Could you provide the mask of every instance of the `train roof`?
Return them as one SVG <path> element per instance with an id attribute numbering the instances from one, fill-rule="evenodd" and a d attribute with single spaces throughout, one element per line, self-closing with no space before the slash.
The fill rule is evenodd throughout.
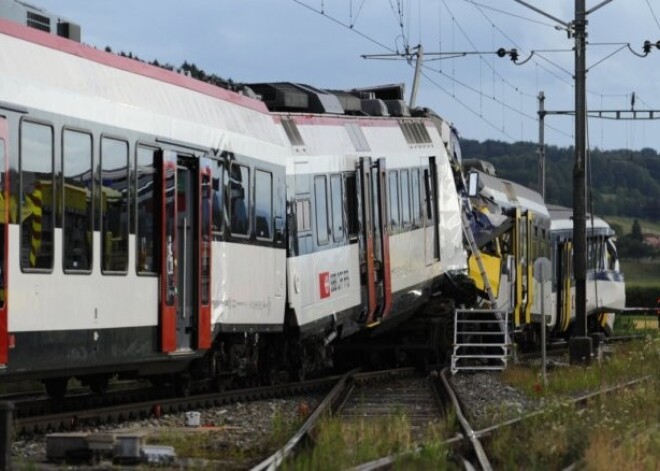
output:
<path id="1" fill-rule="evenodd" d="M 65 109 L 67 115 L 84 120 L 97 121 L 100 116 L 104 124 L 121 128 L 127 124 L 133 129 L 182 142 L 194 142 L 208 149 L 222 148 L 234 152 L 248 152 L 249 141 L 271 146 L 271 151 L 258 151 L 278 161 L 285 151 L 300 144 L 291 139 L 289 127 L 302 126 L 333 126 L 347 128 L 353 142 L 351 146 L 324 146 L 323 151 L 381 151 L 380 146 L 391 146 L 379 136 L 364 137 L 360 130 L 348 128 L 400 127 L 404 140 L 402 149 L 410 146 L 433 147 L 441 143 L 429 134 L 429 125 L 440 129 L 436 115 L 425 109 L 420 109 L 411 114 L 403 102 L 403 85 L 395 85 L 331 92 L 306 85 L 289 83 L 266 83 L 249 85 L 241 93 L 203 82 L 188 76 L 129 58 L 110 53 L 20 24 L 0 19 L 0 67 L 2 71 L 0 86 L 0 107 L 18 111 L 30 109 L 59 114 Z M 298 154 L 315 151 L 312 144 L 307 151 L 296 149 Z M 307 132 L 308 138 L 318 141 L 317 134 Z M 171 127 L 171 118 L 183 125 Z M 233 139 L 231 135 L 243 135 L 242 139 Z M 295 124 L 288 127 L 284 120 Z"/>
<path id="2" fill-rule="evenodd" d="M 524 186 L 508 180 L 500 178 L 492 174 L 487 173 L 481 169 L 493 168 L 491 167 L 483 167 L 475 166 L 474 162 L 468 161 L 463 162 L 468 168 L 470 172 L 477 172 L 479 175 L 480 195 L 499 206 L 504 210 L 514 208 L 518 208 L 522 210 L 531 210 L 536 216 L 547 219 L 551 217 L 544 203 L 543 199 L 539 193 Z"/>
<path id="3" fill-rule="evenodd" d="M 548 204 L 551 220 L 551 232 L 554 233 L 572 232 L 573 228 L 573 209 L 558 205 L 552 205 Z M 600 235 L 611 236 L 616 234 L 606 221 L 599 217 L 586 214 L 587 233 L 590 235 Z"/>
<path id="4" fill-rule="evenodd" d="M 87 59 L 91 61 L 175 85 L 261 111 L 379 117 L 436 117 L 434 113 L 425 108 L 409 109 L 404 99 L 405 84 L 390 84 L 344 90 L 327 90 L 300 83 L 283 82 L 242 84 L 212 84 L 166 69 L 134 59 L 99 50 L 80 43 L 80 26 L 50 14 L 45 11 L 20 2 L 15 2 L 4 6 L 0 11 L 0 33 L 5 34 Z M 42 23 L 37 24 L 29 18 L 39 12 Z M 49 24 L 57 22 L 58 29 L 54 30 Z M 28 18 L 24 25 L 21 18 L 27 14 Z M 76 29 L 72 34 L 67 34 Z"/>

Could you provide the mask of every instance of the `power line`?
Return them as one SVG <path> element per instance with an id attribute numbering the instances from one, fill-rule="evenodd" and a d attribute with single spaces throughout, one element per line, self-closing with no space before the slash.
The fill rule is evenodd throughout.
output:
<path id="1" fill-rule="evenodd" d="M 482 115 L 477 112 L 464 102 L 455 95 L 447 90 L 434 80 L 426 73 L 422 70 L 422 75 L 432 84 L 444 93 L 449 96 L 456 101 L 468 111 L 476 116 L 487 124 L 495 130 L 500 133 L 512 140 L 515 140 L 515 138 L 504 130 L 500 128 Z"/>
<path id="2" fill-rule="evenodd" d="M 534 97 L 536 96 L 525 92 L 518 86 L 510 82 L 497 71 L 493 66 L 483 59 L 482 55 L 479 54 L 482 61 L 484 61 L 487 65 L 498 78 L 507 85 L 511 88 L 516 91 L 524 94 L 529 97 Z M 466 32 L 460 24 L 456 18 L 453 12 L 448 6 L 445 0 L 442 0 L 442 2 L 454 21 L 456 22 L 457 26 L 463 35 L 467 40 L 474 50 L 477 51 L 478 49 L 474 43 Z"/>
<path id="3" fill-rule="evenodd" d="M 536 117 L 515 108 L 504 101 L 500 100 L 494 96 L 487 95 L 474 87 L 469 85 L 464 82 L 453 77 L 441 71 L 426 66 L 422 66 L 426 69 L 447 78 L 453 82 L 482 97 L 492 101 L 503 107 L 535 122 L 538 121 Z M 567 133 L 557 128 L 545 125 L 550 129 L 568 138 L 573 138 L 573 135 Z M 470 110 L 475 114 L 480 115 L 475 110 Z M 428 74 L 424 74 L 424 77 L 428 78 Z M 455 96 L 455 93 L 450 96 Z M 460 103 L 465 106 L 465 103 Z"/>
<path id="4" fill-rule="evenodd" d="M 396 51 L 377 40 L 359 31 L 349 24 L 344 23 L 337 19 L 331 16 L 326 14 L 324 10 L 319 10 L 305 3 L 300 0 L 290 0 L 295 3 L 328 19 L 344 28 L 354 32 L 368 41 L 381 47 L 391 52 L 395 52 Z"/>
<path id="5" fill-rule="evenodd" d="M 520 15 L 509 12 L 470 0 L 463 0 L 464 2 L 469 3 L 475 6 L 479 7 L 493 11 L 506 15 L 527 21 L 532 23 L 541 25 L 546 26 L 553 29 L 556 29 L 555 25 L 530 18 Z"/>
<path id="6" fill-rule="evenodd" d="M 660 29 L 660 22 L 657 17 L 649 1 L 650 0 L 646 0 L 646 3 L 655 21 L 655 22 L 659 29 Z"/>

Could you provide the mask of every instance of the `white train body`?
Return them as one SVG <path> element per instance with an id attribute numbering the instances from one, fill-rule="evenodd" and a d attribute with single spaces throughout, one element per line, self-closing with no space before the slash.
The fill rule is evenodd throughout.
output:
<path id="1" fill-rule="evenodd" d="M 479 187 L 478 197 L 473 198 L 475 205 L 483 211 L 495 226 L 485 231 L 494 234 L 485 249 L 485 261 L 491 261 L 489 277 L 496 282 L 498 308 L 514 312 L 514 325 L 521 329 L 533 323 L 539 324 L 544 313 L 547 327 L 558 335 L 567 335 L 575 317 L 575 290 L 572 265 L 572 248 L 573 230 L 571 209 L 545 204 L 539 194 L 521 185 L 494 176 L 488 165 L 480 164 L 482 168 L 469 170 L 478 175 Z M 601 329 L 611 334 L 615 313 L 625 308 L 625 286 L 617 257 L 614 232 L 604 220 L 595 216 L 587 222 L 587 299 L 586 310 L 591 330 Z M 477 281 L 480 277 L 473 267 L 471 276 Z M 540 260 L 547 260 L 542 269 Z"/>
<path id="2" fill-rule="evenodd" d="M 0 147 L 3 178 L 0 191 L 4 248 L 2 255 L 2 295 L 0 311 L 0 373 L 41 377 L 132 370 L 146 372 L 156 364 L 164 371 L 175 370 L 227 342 L 255 334 L 280 334 L 294 329 L 301 336 L 340 337 L 408 314 L 428 300 L 433 286 L 449 271 L 466 271 L 467 264 L 461 236 L 460 205 L 446 150 L 438 130 L 431 119 L 269 110 L 264 102 L 180 75 L 15 24 L 0 19 Z"/>

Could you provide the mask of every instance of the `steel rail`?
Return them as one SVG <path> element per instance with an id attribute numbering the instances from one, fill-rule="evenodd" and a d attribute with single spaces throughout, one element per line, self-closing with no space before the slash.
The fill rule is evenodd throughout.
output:
<path id="1" fill-rule="evenodd" d="M 622 384 L 613 386 L 569 400 L 575 405 L 581 405 L 602 394 L 607 394 L 639 384 L 653 378 L 654 375 L 651 374 L 635 379 Z M 474 433 L 478 439 L 489 435 L 501 428 L 512 426 L 542 414 L 547 411 L 544 408 L 519 417 L 487 427 Z"/>
<path id="2" fill-rule="evenodd" d="M 341 376 L 336 376 L 280 385 L 240 389 L 216 393 L 208 393 L 186 397 L 168 398 L 158 398 L 140 402 L 135 402 L 85 410 L 69 411 L 40 416 L 17 418 L 14 423 L 14 428 L 17 434 L 26 433 L 34 433 L 52 430 L 71 430 L 82 424 L 117 421 L 138 417 L 148 417 L 153 415 L 157 406 L 161 413 L 174 413 L 197 408 L 206 408 L 234 403 L 239 401 L 264 399 L 298 394 L 311 391 L 323 389 L 335 383 Z"/>
<path id="3" fill-rule="evenodd" d="M 327 413 L 332 413 L 344 407 L 355 386 L 371 382 L 387 380 L 396 377 L 409 375 L 415 373 L 415 368 L 397 368 L 399 369 L 360 373 L 358 369 L 352 370 L 337 380 L 335 385 L 325 398 L 300 428 L 285 445 L 269 457 L 254 467 L 252 471 L 274 470 L 281 466 L 283 462 L 295 452 L 302 443 L 304 438 L 310 435 L 312 431 L 317 424 L 320 417 Z"/>
<path id="4" fill-rule="evenodd" d="M 300 428 L 285 445 L 268 458 L 252 468 L 253 471 L 272 470 L 276 469 L 294 452 L 301 442 L 303 438 L 309 434 L 311 430 L 315 427 L 320 417 L 331 411 L 334 403 L 339 400 L 346 390 L 350 382 L 359 370 L 352 370 L 340 378 L 327 396 L 317 407 Z"/>
<path id="5" fill-rule="evenodd" d="M 348 471 L 373 471 L 390 467 L 396 464 L 400 460 L 414 455 L 423 451 L 423 446 L 418 446 L 411 450 L 381 458 L 376 460 L 353 467 Z M 478 431 L 474 432 L 474 436 L 479 439 L 490 435 L 500 429 L 508 426 L 512 426 L 528 419 L 542 414 L 545 410 L 539 410 L 526 415 L 497 424 Z M 577 406 L 577 404 L 586 402 L 599 394 L 605 394 L 613 392 L 623 388 L 629 387 L 651 379 L 653 375 L 648 375 L 643 377 L 632 380 L 626 383 L 608 388 L 573 399 Z M 453 437 L 443 442 L 444 445 L 454 445 L 465 440 L 466 436 L 460 433 Z"/>
<path id="6" fill-rule="evenodd" d="M 465 435 L 471 443 L 481 467 L 485 471 L 491 471 L 492 467 L 484 450 L 475 432 L 463 414 L 458 398 L 449 381 L 447 375 L 449 372 L 449 368 L 447 367 L 440 372 L 440 377 L 452 403 L 458 420 L 465 433 Z"/>

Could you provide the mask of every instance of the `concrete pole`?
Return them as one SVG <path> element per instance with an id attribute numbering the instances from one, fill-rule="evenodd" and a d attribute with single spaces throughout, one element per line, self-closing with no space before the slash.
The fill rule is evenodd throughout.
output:
<path id="1" fill-rule="evenodd" d="M 575 41 L 575 156 L 573 176 L 573 241 L 574 247 L 573 260 L 575 284 L 575 322 L 573 336 L 569 346 L 571 364 L 589 364 L 591 356 L 591 338 L 587 336 L 586 307 L 586 171 L 586 129 L 587 117 L 586 94 L 586 9 L 585 0 L 575 0 L 575 9 L 574 33 Z"/>
<path id="2" fill-rule="evenodd" d="M 417 46 L 416 60 L 415 73 L 413 82 L 409 106 L 411 110 L 416 106 L 416 100 L 419 84 L 421 72 L 421 68 L 423 63 L 423 48 L 421 44 Z"/>
<path id="3" fill-rule="evenodd" d="M 544 122 L 545 114 L 544 103 L 545 99 L 544 92 L 540 91 L 538 96 L 539 104 L 539 141 L 538 158 L 539 156 L 538 165 L 538 184 L 539 192 L 544 200 L 545 202 L 545 155 L 544 132 Z"/>

